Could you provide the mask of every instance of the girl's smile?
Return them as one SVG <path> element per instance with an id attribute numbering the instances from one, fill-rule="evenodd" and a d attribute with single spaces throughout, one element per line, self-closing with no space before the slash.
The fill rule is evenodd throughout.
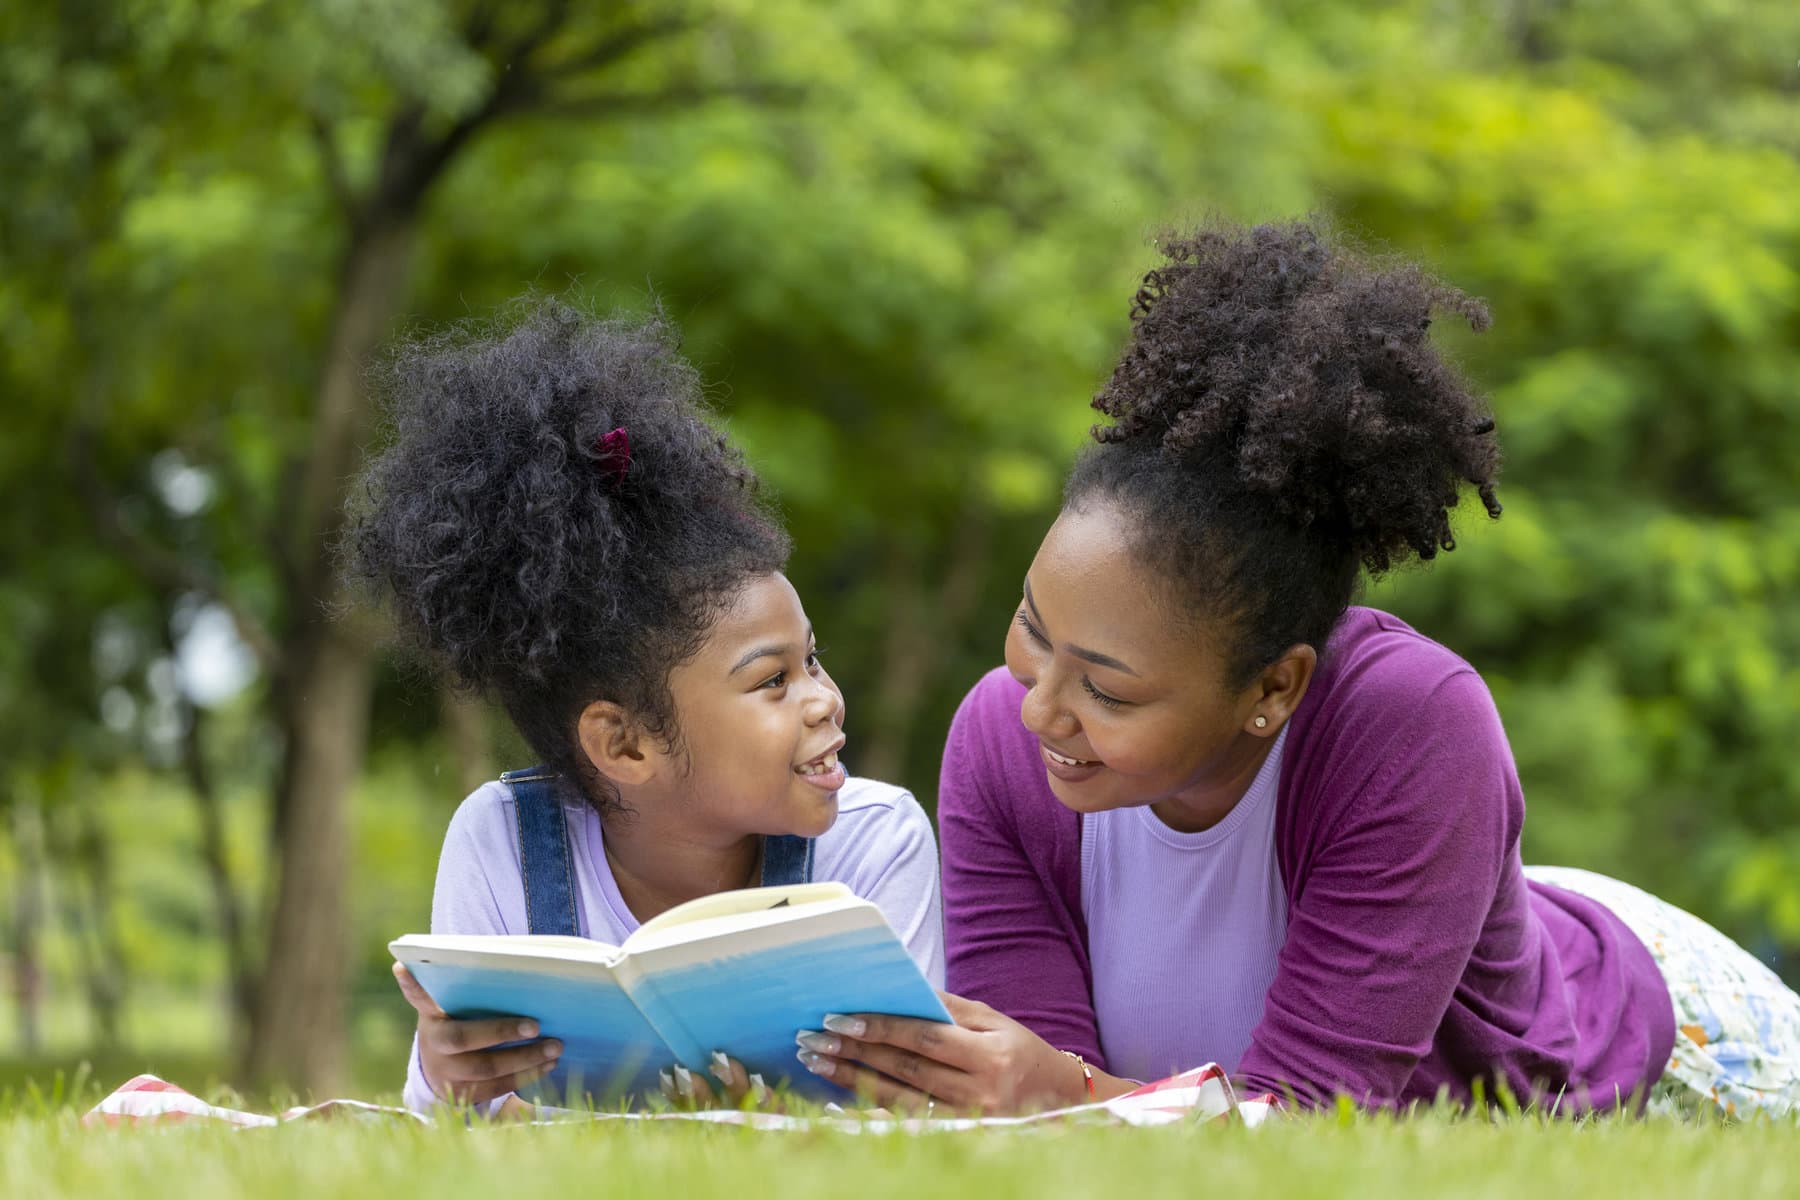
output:
<path id="1" fill-rule="evenodd" d="M 846 741 L 840 734 L 833 749 L 793 769 L 808 783 L 824 790 L 835 792 L 844 785 L 848 773 L 838 762 L 837 751 Z"/>

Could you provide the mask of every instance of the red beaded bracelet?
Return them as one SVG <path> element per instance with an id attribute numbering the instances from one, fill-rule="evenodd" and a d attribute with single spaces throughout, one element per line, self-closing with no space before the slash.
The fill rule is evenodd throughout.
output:
<path id="1" fill-rule="evenodd" d="M 1084 1076 L 1087 1092 L 1090 1099 L 1096 1098 L 1096 1086 L 1092 1070 L 1079 1053 L 1064 1050 L 1063 1053 L 1074 1060 L 1080 1067 Z"/>

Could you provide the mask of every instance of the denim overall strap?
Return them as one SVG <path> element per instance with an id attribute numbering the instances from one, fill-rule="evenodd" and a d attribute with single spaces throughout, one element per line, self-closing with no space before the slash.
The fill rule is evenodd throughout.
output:
<path id="1" fill-rule="evenodd" d="M 562 804 L 560 776 L 542 767 L 502 773 L 501 780 L 513 794 L 519 837 L 521 870 L 526 899 L 529 933 L 579 936 L 579 921 L 576 909 L 572 858 Z"/>
<path id="2" fill-rule="evenodd" d="M 812 882 L 814 840 L 794 835 L 765 835 L 763 842 L 763 859 L 760 886 L 776 886 Z"/>

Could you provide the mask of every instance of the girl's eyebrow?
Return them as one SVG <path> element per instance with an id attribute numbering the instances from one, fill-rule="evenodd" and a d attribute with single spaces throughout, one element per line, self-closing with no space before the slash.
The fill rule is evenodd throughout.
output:
<path id="1" fill-rule="evenodd" d="M 751 650 L 738 660 L 727 675 L 734 675 L 757 660 L 766 657 L 784 658 L 792 655 L 794 651 L 792 644 L 785 643 L 777 645 L 764 645 Z M 813 640 L 813 630 L 809 624 L 806 636 L 806 644 L 810 646 Z"/>
<path id="2" fill-rule="evenodd" d="M 1136 677 L 1142 676 L 1123 662 L 1109 655 L 1072 644 L 1067 644 L 1063 647 L 1072 655 L 1085 661 Z M 1024 582 L 1023 592 L 1026 603 L 1033 617 L 1041 628 L 1044 624 L 1033 599 L 1028 576 Z"/>

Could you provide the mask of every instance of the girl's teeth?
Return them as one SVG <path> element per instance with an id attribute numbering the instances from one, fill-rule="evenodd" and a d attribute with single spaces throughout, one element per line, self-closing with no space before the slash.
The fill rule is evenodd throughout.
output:
<path id="1" fill-rule="evenodd" d="M 802 775 L 812 775 L 828 773 L 835 770 L 838 762 L 837 755 L 834 751 L 816 763 L 804 765 L 798 769 Z"/>
<path id="2" fill-rule="evenodd" d="M 1087 761 L 1067 757 L 1046 749 L 1046 751 L 1053 760 L 1065 765 L 1077 766 L 1080 765 L 1089 765 Z"/>

